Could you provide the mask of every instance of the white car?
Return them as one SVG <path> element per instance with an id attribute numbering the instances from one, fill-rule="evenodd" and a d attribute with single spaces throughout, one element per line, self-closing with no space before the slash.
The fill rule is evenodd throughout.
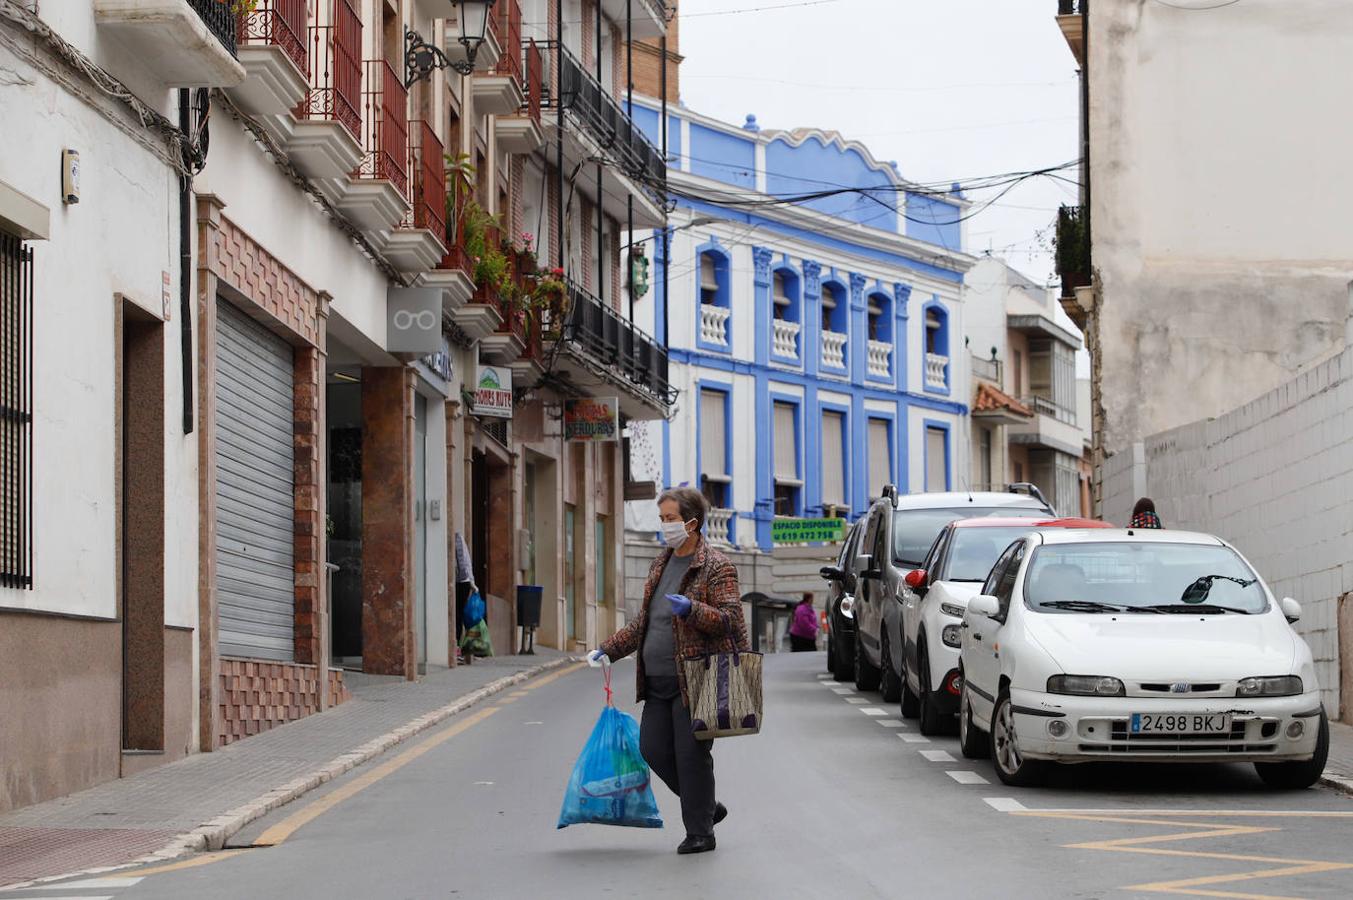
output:
<path id="1" fill-rule="evenodd" d="M 942 529 L 921 565 L 904 576 L 899 615 L 903 651 L 901 711 L 906 718 L 918 718 L 922 735 L 939 734 L 956 726 L 961 682 L 959 670 L 960 625 L 969 600 L 978 593 L 997 559 L 1011 542 L 1035 529 L 1066 528 L 1110 528 L 1106 523 L 1080 518 L 1067 518 L 991 516 L 956 520 Z"/>
<path id="2" fill-rule="evenodd" d="M 1049 762 L 1071 763 L 1097 761 L 1250 762 L 1269 786 L 1300 789 L 1317 782 L 1327 760 L 1329 733 L 1309 647 L 1290 626 L 1301 614 L 1295 599 L 1277 600 L 1240 554 L 1217 537 L 1187 532 L 1115 530 L 1037 530 L 1009 546 L 996 562 L 979 595 L 969 601 L 962 625 L 960 723 L 961 750 L 967 758 L 992 755 L 999 778 L 1011 786 L 1037 783 Z"/>

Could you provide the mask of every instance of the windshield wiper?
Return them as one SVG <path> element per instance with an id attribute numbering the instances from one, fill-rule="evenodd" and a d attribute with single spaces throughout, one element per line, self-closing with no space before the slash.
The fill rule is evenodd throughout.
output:
<path id="1" fill-rule="evenodd" d="M 1043 608 L 1061 609 L 1084 612 L 1117 612 L 1158 611 L 1147 607 L 1134 607 L 1103 603 L 1097 601 L 1077 600 L 1057 600 L 1053 601 L 1040 602 L 1038 605 Z"/>
<path id="2" fill-rule="evenodd" d="M 1143 608 L 1170 614 L 1187 614 L 1197 612 L 1222 614 L 1227 613 L 1235 613 L 1248 615 L 1253 613 L 1249 610 L 1230 606 L 1202 603 L 1176 603 L 1172 604 L 1158 604 Z"/>
<path id="3" fill-rule="evenodd" d="M 1257 579 L 1246 579 L 1220 574 L 1202 576 L 1186 587 L 1180 598 L 1180 602 L 1195 604 L 1202 603 L 1208 596 L 1215 580 L 1224 580 L 1237 584 L 1242 588 L 1246 588 L 1256 583 Z"/>

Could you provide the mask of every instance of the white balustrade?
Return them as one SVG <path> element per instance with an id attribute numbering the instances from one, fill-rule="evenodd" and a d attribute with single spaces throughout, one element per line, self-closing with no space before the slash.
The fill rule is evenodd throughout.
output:
<path id="1" fill-rule="evenodd" d="M 948 387 L 947 370 L 949 361 L 948 357 L 927 352 L 925 359 L 925 383 L 928 388 L 944 389 Z"/>
<path id="2" fill-rule="evenodd" d="M 844 349 L 848 338 L 846 334 L 824 331 L 822 335 L 822 362 L 823 366 L 841 369 L 845 367 L 845 354 Z"/>
<path id="3" fill-rule="evenodd" d="M 870 375 L 881 377 L 889 377 L 891 373 L 891 356 L 894 348 L 891 343 L 869 340 L 867 347 L 867 370 Z"/>
<path id="4" fill-rule="evenodd" d="M 712 544 L 723 546 L 732 546 L 734 537 L 731 532 L 731 526 L 735 512 L 730 509 L 712 508 L 707 512 L 706 523 L 706 536 Z"/>
<path id="5" fill-rule="evenodd" d="M 800 329 L 799 323 L 777 319 L 773 321 L 773 338 L 772 349 L 773 355 L 794 359 L 798 359 L 798 337 Z"/>
<path id="6" fill-rule="evenodd" d="M 701 304 L 701 340 L 706 343 L 724 346 L 728 345 L 727 322 L 731 313 L 731 309 L 710 304 Z"/>

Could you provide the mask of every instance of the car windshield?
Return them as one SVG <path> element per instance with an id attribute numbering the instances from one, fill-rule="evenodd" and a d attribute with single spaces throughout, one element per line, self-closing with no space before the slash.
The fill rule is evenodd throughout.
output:
<path id="1" fill-rule="evenodd" d="M 1036 515 L 1050 515 L 1049 510 L 1009 506 L 990 508 L 962 506 L 955 508 L 908 509 L 895 511 L 893 525 L 894 560 L 915 567 L 920 565 L 941 530 L 949 523 L 958 519 L 1001 516 Z"/>
<path id="2" fill-rule="evenodd" d="M 1123 609 L 1170 613 L 1251 614 L 1264 612 L 1268 607 L 1267 596 L 1257 577 L 1233 550 L 1217 545 L 1119 541 L 1043 545 L 1034 551 L 1024 583 L 1024 596 L 1027 607 L 1048 612 L 1111 612 Z"/>
<path id="3" fill-rule="evenodd" d="M 1033 529 L 1033 523 L 1026 526 L 954 527 L 947 564 L 937 580 L 952 581 L 984 582 L 1000 554 L 1012 543 Z"/>

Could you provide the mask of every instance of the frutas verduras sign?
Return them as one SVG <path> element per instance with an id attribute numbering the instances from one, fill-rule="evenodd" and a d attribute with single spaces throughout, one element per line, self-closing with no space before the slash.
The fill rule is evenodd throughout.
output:
<path id="1" fill-rule="evenodd" d="M 584 398 L 564 401 L 563 428 L 565 440 L 582 442 L 618 441 L 620 432 L 618 398 Z"/>

